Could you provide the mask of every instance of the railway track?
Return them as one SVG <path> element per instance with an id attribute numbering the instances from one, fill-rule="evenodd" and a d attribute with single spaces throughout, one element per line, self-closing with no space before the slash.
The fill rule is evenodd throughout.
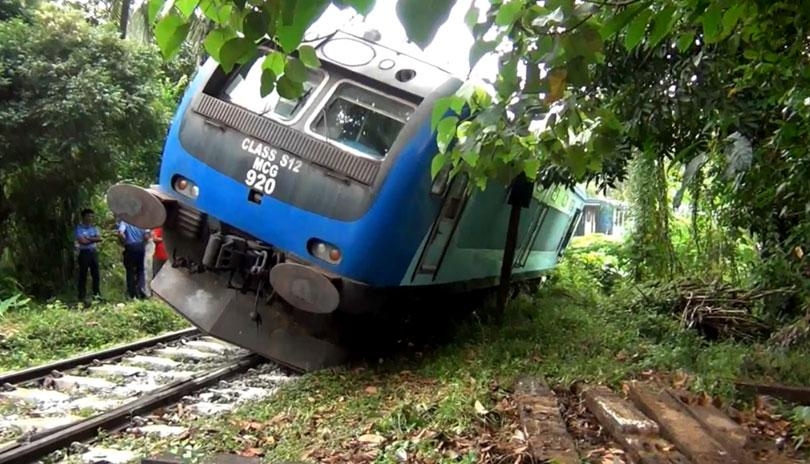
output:
<path id="1" fill-rule="evenodd" d="M 159 408 L 184 401 L 191 401 L 201 414 L 210 414 L 231 408 L 230 403 L 239 403 L 241 390 L 228 395 L 228 405 L 209 402 L 199 393 L 215 386 L 227 387 L 225 381 L 261 364 L 265 360 L 238 347 L 202 335 L 195 329 L 187 329 L 73 358 L 0 375 L 3 388 L 0 392 L 0 463 L 33 462 L 74 443 L 93 439 L 101 430 L 114 431 L 133 425 L 133 420 Z M 257 392 L 248 388 L 253 398 L 271 390 Z M 142 429 L 170 426 L 156 424 Z"/>

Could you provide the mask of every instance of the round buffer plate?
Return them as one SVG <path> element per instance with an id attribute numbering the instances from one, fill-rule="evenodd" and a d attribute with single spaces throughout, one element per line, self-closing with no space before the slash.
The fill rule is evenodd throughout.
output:
<path id="1" fill-rule="evenodd" d="M 128 223 L 144 229 L 156 228 L 162 225 L 166 219 L 166 211 L 160 200 L 143 188 L 128 184 L 116 184 L 108 189 L 106 196 L 108 205 L 116 217 Z"/>
<path id="2" fill-rule="evenodd" d="M 325 314 L 333 312 L 338 307 L 340 296 L 338 290 L 327 277 L 310 267 L 295 263 L 281 263 L 271 269 L 269 278 L 274 290 L 286 301 L 296 308 L 310 313 Z"/>

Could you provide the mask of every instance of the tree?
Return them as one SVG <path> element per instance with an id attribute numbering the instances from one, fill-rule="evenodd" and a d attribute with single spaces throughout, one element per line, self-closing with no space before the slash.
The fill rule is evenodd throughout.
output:
<path id="1" fill-rule="evenodd" d="M 810 119 L 810 45 L 806 28 L 810 14 L 810 1 L 772 2 L 765 0 L 547 0 L 543 1 L 493 0 L 485 12 L 472 5 L 465 19 L 476 41 L 469 55 L 472 66 L 488 53 L 498 54 L 499 72 L 491 95 L 467 85 L 458 94 L 437 102 L 433 120 L 439 151 L 433 163 L 433 173 L 450 164 L 454 173 L 466 172 L 483 187 L 489 178 L 513 179 L 520 171 L 544 184 L 596 180 L 603 189 L 626 177 L 628 163 L 638 151 L 656 165 L 667 159 L 669 165 L 685 166 L 685 183 L 698 201 L 701 190 L 710 189 L 714 198 L 726 198 L 716 212 L 731 232 L 744 227 L 758 238 L 768 257 L 793 255 L 801 261 L 810 235 L 810 189 L 806 180 L 810 170 L 810 158 L 804 138 Z M 165 56 L 171 56 L 186 36 L 191 15 L 198 10 L 217 26 L 205 37 L 206 50 L 227 70 L 256 56 L 256 43 L 270 39 L 279 51 L 264 59 L 263 91 L 299 92 L 303 86 L 286 70 L 311 60 L 313 50 L 300 43 L 304 31 L 330 3 L 364 13 L 373 8 L 374 0 L 317 0 L 308 2 L 251 0 L 182 0 L 164 9 L 164 0 L 150 0 L 149 9 L 157 40 Z M 456 1 L 439 0 L 426 9 L 420 0 L 397 0 L 397 13 L 411 40 L 425 47 Z"/>
<path id="2" fill-rule="evenodd" d="M 33 12 L 31 22 L 15 19 L 0 23 L 0 183 L 0 252 L 8 248 L 19 280 L 30 285 L 29 290 L 41 295 L 50 293 L 64 283 L 72 268 L 71 226 L 76 221 L 76 213 L 99 184 L 112 180 L 121 167 L 151 157 L 154 171 L 171 108 L 162 82 L 159 57 L 154 49 L 120 40 L 113 28 L 90 26 L 77 11 L 46 5 Z"/>

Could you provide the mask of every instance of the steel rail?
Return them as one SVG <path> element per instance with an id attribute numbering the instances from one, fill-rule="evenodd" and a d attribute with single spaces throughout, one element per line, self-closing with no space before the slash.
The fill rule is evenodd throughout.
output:
<path id="1" fill-rule="evenodd" d="M 254 354 L 248 354 L 240 357 L 224 366 L 189 379 L 173 382 L 132 402 L 111 410 L 74 423 L 24 443 L 13 444 L 0 451 L 0 463 L 29 463 L 45 456 L 52 452 L 69 446 L 74 442 L 87 440 L 95 436 L 100 429 L 111 431 L 119 429 L 129 424 L 133 416 L 146 414 L 164 405 L 175 403 L 188 394 L 201 389 L 233 375 L 243 372 L 263 361 L 261 357 Z"/>
<path id="2" fill-rule="evenodd" d="M 170 342 L 185 337 L 198 335 L 200 331 L 194 327 L 164 334 L 154 337 L 143 339 L 133 342 L 81 355 L 71 358 L 57 361 L 12 372 L 0 374 L 0 385 L 22 383 L 44 377 L 55 371 L 68 370 L 98 360 L 110 360 L 122 356 L 128 352 L 139 350 L 162 343 Z"/>

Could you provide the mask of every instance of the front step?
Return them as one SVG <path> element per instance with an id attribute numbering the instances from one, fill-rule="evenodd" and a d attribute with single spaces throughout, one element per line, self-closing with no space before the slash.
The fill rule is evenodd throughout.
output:
<path id="1" fill-rule="evenodd" d="M 747 430 L 714 406 L 690 404 L 687 400 L 688 395 L 670 390 L 653 383 L 632 382 L 627 400 L 605 386 L 580 386 L 577 391 L 584 403 L 599 424 L 622 448 L 627 462 L 646 464 L 747 464 L 762 461 L 762 456 L 754 456 L 762 449 L 753 449 Z M 534 378 L 521 378 L 516 385 L 514 396 L 533 462 L 586 462 L 587 456 L 580 456 L 560 416 L 559 403 L 554 393 L 541 380 Z M 793 463 L 773 448 L 767 460 L 772 463 Z"/>

